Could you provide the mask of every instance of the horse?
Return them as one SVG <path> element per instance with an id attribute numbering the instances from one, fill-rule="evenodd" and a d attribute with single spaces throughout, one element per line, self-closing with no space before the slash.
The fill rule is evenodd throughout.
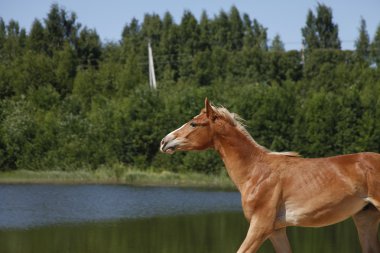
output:
<path id="1" fill-rule="evenodd" d="M 189 121 L 163 138 L 160 144 L 160 151 L 171 155 L 177 151 L 203 150 L 211 148 L 216 150 L 222 159 L 229 176 L 241 194 L 243 213 L 249 224 L 249 228 L 245 238 L 237 253 L 256 252 L 266 239 L 270 239 L 276 253 L 291 253 L 291 249 L 286 232 L 287 226 L 322 227 L 340 222 L 352 216 L 358 232 L 359 240 L 363 253 L 380 253 L 380 244 L 378 238 L 378 230 L 380 219 L 380 154 L 367 152 L 322 158 L 304 158 L 295 152 L 273 152 L 258 144 L 247 131 L 240 117 L 224 108 L 211 105 L 206 97 L 204 107 L 199 114 Z"/>

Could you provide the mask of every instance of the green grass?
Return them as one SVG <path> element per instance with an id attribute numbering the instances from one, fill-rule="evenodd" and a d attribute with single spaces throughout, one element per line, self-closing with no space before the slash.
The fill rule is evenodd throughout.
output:
<path id="1" fill-rule="evenodd" d="M 161 186 L 199 187 L 215 188 L 234 189 L 233 183 L 224 172 L 219 175 L 209 175 L 201 173 L 192 172 L 176 173 L 163 170 L 159 171 L 151 169 L 145 170 L 130 168 L 120 165 L 109 167 L 103 167 L 96 170 L 87 170 L 87 169 L 71 171 L 43 171 L 17 170 L 2 172 L 0 172 L 0 183 L 46 183 L 69 184 L 88 184 L 92 183 L 101 184 L 127 184 L 138 185 Z"/>

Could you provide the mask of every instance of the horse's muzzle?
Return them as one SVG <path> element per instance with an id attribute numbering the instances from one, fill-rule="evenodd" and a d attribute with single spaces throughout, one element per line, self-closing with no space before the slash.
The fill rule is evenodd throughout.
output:
<path id="1" fill-rule="evenodd" d="M 177 145 L 178 147 L 178 143 L 176 140 L 174 136 L 169 134 L 170 135 L 168 135 L 162 139 L 160 146 L 160 151 L 164 153 L 171 154 L 172 154 L 175 152 Z"/>

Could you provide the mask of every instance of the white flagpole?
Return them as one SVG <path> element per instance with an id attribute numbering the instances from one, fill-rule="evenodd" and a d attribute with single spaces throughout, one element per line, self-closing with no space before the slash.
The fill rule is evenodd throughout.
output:
<path id="1" fill-rule="evenodd" d="M 149 73 L 149 79 L 150 87 L 154 89 L 156 89 L 156 83 L 155 72 L 154 68 L 153 55 L 151 45 L 149 40 L 148 45 L 148 49 Z"/>

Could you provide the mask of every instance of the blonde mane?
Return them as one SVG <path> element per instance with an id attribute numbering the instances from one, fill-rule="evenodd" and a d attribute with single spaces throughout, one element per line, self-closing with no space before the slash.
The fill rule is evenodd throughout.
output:
<path id="1" fill-rule="evenodd" d="M 220 107 L 212 106 L 213 110 L 217 113 L 216 114 L 226 120 L 230 125 L 234 126 L 253 142 L 253 143 L 261 149 L 264 150 L 270 154 L 275 155 L 281 155 L 293 157 L 300 157 L 299 153 L 295 152 L 273 152 L 257 143 L 252 137 L 246 129 L 246 125 L 244 123 L 244 119 L 239 116 L 238 114 L 234 113 L 228 111 L 225 107 L 221 106 Z"/>

